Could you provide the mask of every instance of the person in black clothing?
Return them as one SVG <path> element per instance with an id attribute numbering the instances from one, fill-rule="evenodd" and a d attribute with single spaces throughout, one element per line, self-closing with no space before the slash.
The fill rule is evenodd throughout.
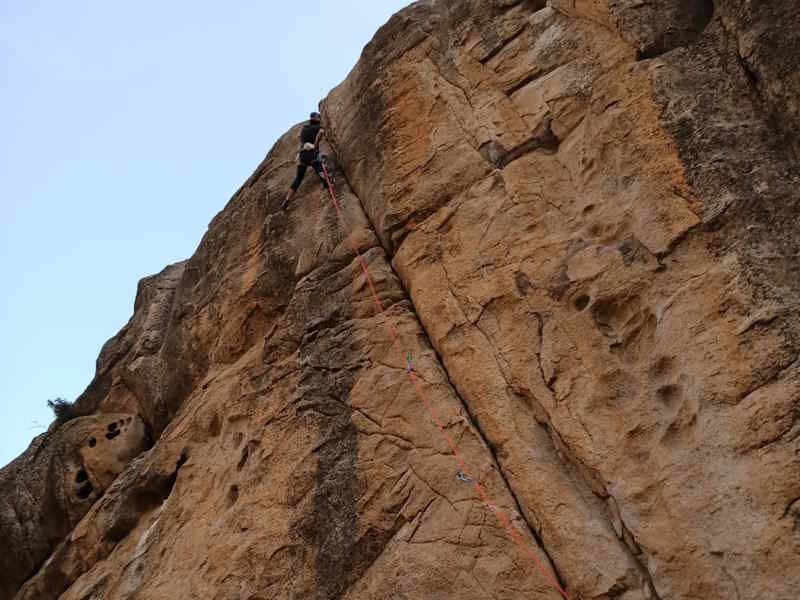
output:
<path id="1" fill-rule="evenodd" d="M 297 174 L 281 205 L 282 209 L 286 210 L 298 189 L 306 173 L 308 166 L 312 167 L 320 178 L 323 188 L 328 189 L 324 174 L 319 149 L 319 145 L 325 133 L 321 125 L 320 113 L 312 112 L 308 123 L 302 127 L 300 137 L 301 147 L 297 157 Z"/>

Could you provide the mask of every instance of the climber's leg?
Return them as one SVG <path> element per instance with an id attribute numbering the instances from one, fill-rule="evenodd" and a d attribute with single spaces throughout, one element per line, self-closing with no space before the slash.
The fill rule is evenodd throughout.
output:
<path id="1" fill-rule="evenodd" d="M 312 162 L 312 166 L 317 174 L 322 184 L 323 189 L 327 190 L 328 188 L 327 182 L 323 171 L 321 155 L 318 154 L 314 161 Z"/>
<path id="2" fill-rule="evenodd" d="M 286 210 L 297 191 L 307 171 L 307 165 L 301 162 L 297 166 L 297 170 L 295 179 L 291 185 L 284 200 L 281 205 L 282 210 Z"/>

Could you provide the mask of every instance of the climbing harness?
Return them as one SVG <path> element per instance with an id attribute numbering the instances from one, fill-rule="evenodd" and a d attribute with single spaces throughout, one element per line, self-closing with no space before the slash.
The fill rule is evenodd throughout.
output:
<path id="1" fill-rule="evenodd" d="M 456 477 L 459 481 L 474 485 L 482 500 L 496 517 L 510 539 L 516 542 L 524 553 L 531 559 L 538 570 L 546 577 L 553 588 L 566 600 L 572 600 L 553 574 L 548 571 L 522 536 L 503 511 L 490 501 L 488 494 L 481 484 L 470 477 L 466 463 L 457 450 L 452 438 L 447 432 L 437 411 L 424 394 L 416 374 L 412 368 L 410 354 L 401 348 L 397 331 L 389 319 L 378 296 L 375 286 L 366 264 L 353 238 L 342 213 L 340 204 L 335 194 L 325 163 L 322 161 L 322 169 L 331 199 L 351 247 L 354 252 L 366 279 L 373 300 L 379 313 L 383 318 L 384 325 L 395 349 L 399 353 L 401 360 L 405 361 L 407 374 L 416 394 L 425 407 L 430 417 L 461 467 Z"/>

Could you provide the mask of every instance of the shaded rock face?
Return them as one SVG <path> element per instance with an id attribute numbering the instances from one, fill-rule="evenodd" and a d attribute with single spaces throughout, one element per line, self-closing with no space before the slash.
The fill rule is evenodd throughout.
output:
<path id="1" fill-rule="evenodd" d="M 135 415 L 114 413 L 74 419 L 36 438 L 27 451 L 0 471 L 0 534 L 6 550 L 0 554 L 0 598 L 11 598 L 24 580 L 33 574 L 58 544 L 74 527 L 109 486 L 129 461 L 147 448 L 149 441 L 143 422 Z"/>
<path id="2" fill-rule="evenodd" d="M 65 537 L 15 597 L 22 599 L 153 598 L 559 598 L 551 579 L 577 599 L 794 598 L 800 582 L 800 253 L 797 151 L 797 4 L 610 0 L 428 0 L 399 12 L 376 34 L 349 77 L 321 103 L 331 142 L 327 150 L 346 227 L 320 187 L 306 181 L 288 213 L 277 208 L 292 178 L 298 127 L 285 134 L 213 222 L 193 257 L 140 283 L 132 321 L 101 351 L 96 377 L 78 403 L 86 410 L 135 412 L 158 439 L 151 451 L 134 458 L 78 523 L 65 521 L 34 566 Z M 435 410 L 472 480 L 432 421 L 412 381 Z M 353 247 L 362 255 L 386 315 L 377 312 Z M 495 514 L 506 515 L 514 532 L 510 538 Z"/>

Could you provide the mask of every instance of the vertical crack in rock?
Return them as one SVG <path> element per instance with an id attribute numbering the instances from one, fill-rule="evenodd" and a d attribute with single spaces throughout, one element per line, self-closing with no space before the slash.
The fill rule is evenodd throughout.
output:
<path id="1" fill-rule="evenodd" d="M 614 505 L 613 517 L 606 512 L 606 517 L 609 523 L 616 533 L 622 547 L 633 562 L 637 565 L 652 598 L 660 600 L 653 578 L 641 556 L 642 552 L 635 538 L 626 525 L 618 509 L 616 500 L 608 491 L 598 474 L 593 473 L 591 469 L 581 461 L 575 453 L 563 439 L 549 421 L 549 417 L 545 422 L 539 423 L 546 431 L 554 449 L 568 471 L 570 466 L 574 468 L 584 486 L 604 502 L 613 501 Z M 544 333 L 545 317 L 540 313 L 534 313 L 537 323 L 539 342 L 539 347 L 536 353 L 537 365 L 542 380 L 555 400 L 557 395 L 551 379 L 546 376 L 542 363 L 541 353 L 544 342 Z M 548 415 L 545 407 L 529 393 L 527 399 L 536 405 L 536 414 Z M 619 527 L 615 525 L 615 520 L 619 522 Z M 622 589 L 620 593 L 626 591 Z"/>
<path id="2" fill-rule="evenodd" d="M 414 315 L 428 338 L 429 343 L 434 350 L 447 379 L 482 439 L 485 447 L 489 449 L 496 468 L 515 503 L 517 511 L 539 545 L 548 557 L 555 573 L 562 585 L 566 588 L 566 581 L 556 562 L 546 547 L 535 525 L 530 522 L 523 511 L 516 491 L 509 480 L 498 457 L 498 450 L 490 443 L 486 434 L 471 407 L 459 392 L 442 357 L 430 341 L 430 333 L 417 314 L 409 293 L 402 279 L 398 275 L 398 280 L 403 287 L 404 293 L 411 303 Z M 531 140 L 509 153 L 502 152 L 502 167 L 530 151 L 541 149 L 551 152 L 557 150 L 558 142 L 551 130 L 549 120 L 542 124 L 543 131 L 534 132 Z M 625 553 L 630 557 L 632 564 L 636 565 L 652 595 L 655 596 L 655 589 L 652 583 L 652 577 L 643 564 L 624 543 L 620 543 Z M 365 204 L 361 202 L 363 211 L 372 229 L 380 241 L 386 255 L 391 256 L 390 251 L 383 242 L 383 237 L 377 235 L 372 216 L 367 209 Z M 332 146 L 336 147 L 337 141 L 334 136 L 328 136 Z M 592 485 L 584 481 L 588 489 L 593 489 Z M 543 374 L 543 380 L 550 386 Z M 580 473 L 587 471 L 584 466 Z M 540 328 L 544 325 L 540 322 Z M 555 393 L 551 386 L 551 392 Z"/>
<path id="3" fill-rule="evenodd" d="M 537 321 L 538 334 L 539 338 L 539 346 L 536 353 L 537 364 L 541 379 L 554 398 L 557 398 L 556 391 L 552 385 L 552 378 L 546 375 L 542 362 L 542 347 L 544 343 L 544 317 L 538 312 L 533 314 Z M 544 413 L 544 406 L 540 408 Z"/>
<path id="4" fill-rule="evenodd" d="M 389 254 L 378 235 L 371 217 L 357 194 L 353 191 L 354 196 L 360 203 L 369 227 L 382 249 L 387 259 L 387 263 L 401 288 L 404 296 L 409 305 L 409 311 L 424 334 L 428 345 L 433 351 L 447 383 L 452 390 L 455 396 L 469 417 L 470 421 L 480 439 L 482 444 L 489 452 L 491 464 L 503 482 L 504 487 L 509 494 L 514 504 L 515 511 L 547 558 L 555 576 L 562 588 L 568 589 L 568 583 L 564 578 L 555 561 L 548 551 L 541 537 L 533 524 L 528 521 L 517 496 L 498 460 L 495 448 L 488 441 L 479 421 L 472 412 L 470 407 L 459 394 L 455 385 L 442 358 L 431 341 L 429 333 L 417 314 L 413 301 L 402 279 L 397 273 L 388 258 Z M 340 172 L 352 190 L 344 168 Z M 335 150 L 335 140 L 329 136 L 329 142 Z"/>

